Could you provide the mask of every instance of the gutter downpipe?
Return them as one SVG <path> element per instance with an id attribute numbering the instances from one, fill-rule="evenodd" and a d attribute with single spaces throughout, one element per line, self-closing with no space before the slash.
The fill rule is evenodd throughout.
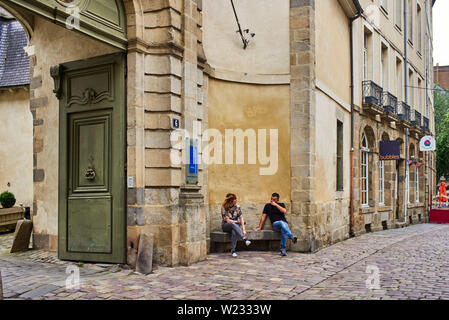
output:
<path id="1" fill-rule="evenodd" d="M 408 44 L 407 35 L 408 37 L 407 31 L 408 27 L 407 22 L 408 24 L 407 17 L 407 0 L 403 0 L 404 6 L 404 56 L 405 54 L 404 61 L 404 68 L 405 72 L 404 77 L 405 77 L 404 81 L 405 87 L 404 85 L 405 93 L 405 103 L 408 104 L 408 59 L 407 52 Z M 404 223 L 407 223 L 407 215 L 408 197 L 407 197 L 409 190 L 407 175 L 408 167 L 408 137 L 409 133 L 407 127 L 405 132 L 406 136 L 405 155 L 405 175 L 404 179 L 405 183 L 404 188 Z"/>
<path id="2" fill-rule="evenodd" d="M 425 8 L 425 66 L 426 72 L 425 89 L 425 101 L 426 111 L 429 111 L 429 113 L 426 112 L 426 116 L 428 117 L 429 121 L 429 128 L 430 126 L 430 112 L 428 104 L 428 81 L 429 75 L 428 52 L 428 38 L 427 40 L 429 30 L 428 29 L 428 2 L 424 2 Z M 429 180 L 430 175 L 429 168 L 429 161 L 430 157 L 429 152 L 425 152 L 426 166 L 426 181 L 427 179 L 426 188 L 428 193 L 426 201 L 429 201 L 428 209 L 429 211 L 426 216 L 429 217 L 432 204 L 432 192 L 433 184 L 430 178 Z"/>
<path id="3" fill-rule="evenodd" d="M 349 228 L 349 236 L 354 237 L 354 199 L 353 193 L 354 187 L 354 149 L 354 67 L 353 38 L 353 22 L 359 18 L 362 15 L 363 11 L 358 1 L 359 0 L 354 1 L 357 8 L 357 12 L 356 16 L 350 19 L 350 25 L 349 23 L 350 31 L 350 58 L 351 78 L 351 82 L 350 86 L 351 90 L 351 135 L 350 158 L 350 206 L 349 211 L 350 215 Z"/>

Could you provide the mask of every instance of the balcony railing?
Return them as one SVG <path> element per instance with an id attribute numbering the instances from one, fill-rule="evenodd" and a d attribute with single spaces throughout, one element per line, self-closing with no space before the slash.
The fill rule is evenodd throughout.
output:
<path id="1" fill-rule="evenodd" d="M 422 124 L 421 129 L 427 132 L 431 131 L 430 130 L 429 125 L 429 119 L 427 117 L 423 117 L 423 121 Z"/>
<path id="2" fill-rule="evenodd" d="M 411 121 L 412 125 L 419 127 L 421 126 L 421 117 L 422 119 L 421 113 L 417 112 L 419 111 L 414 110 L 411 115 Z"/>
<path id="3" fill-rule="evenodd" d="M 397 114 L 398 106 L 398 101 L 396 97 L 390 93 L 388 92 L 383 92 L 382 99 L 382 105 L 385 112 L 388 112 L 393 114 Z"/>
<path id="4" fill-rule="evenodd" d="M 398 106 L 398 116 L 400 120 L 406 121 L 410 122 L 410 111 L 411 109 L 409 105 L 404 102 L 401 102 Z"/>
<path id="5" fill-rule="evenodd" d="M 367 80 L 369 81 L 363 81 L 363 104 L 380 106 L 382 102 L 382 88 L 371 80 Z"/>

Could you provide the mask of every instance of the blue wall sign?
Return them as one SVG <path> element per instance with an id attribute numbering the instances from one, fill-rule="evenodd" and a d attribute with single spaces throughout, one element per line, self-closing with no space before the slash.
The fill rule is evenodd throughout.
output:
<path id="1" fill-rule="evenodd" d="M 186 183 L 189 184 L 197 184 L 198 182 L 198 153 L 197 140 L 193 140 L 187 137 L 186 142 L 186 156 L 187 160 L 186 167 Z"/>

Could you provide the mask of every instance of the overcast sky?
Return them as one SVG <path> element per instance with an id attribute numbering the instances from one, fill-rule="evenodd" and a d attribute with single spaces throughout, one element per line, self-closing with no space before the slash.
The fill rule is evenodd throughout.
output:
<path id="1" fill-rule="evenodd" d="M 435 66 L 438 62 L 441 65 L 449 65 L 449 0 L 437 0 L 435 4 L 433 9 L 434 41 L 434 60 Z"/>

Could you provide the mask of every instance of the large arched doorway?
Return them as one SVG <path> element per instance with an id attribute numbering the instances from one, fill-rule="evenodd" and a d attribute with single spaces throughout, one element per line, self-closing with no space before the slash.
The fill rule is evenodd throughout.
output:
<path id="1" fill-rule="evenodd" d="M 172 1 L 136 0 L 0 0 L 0 6 L 5 6 L 31 33 L 28 51 L 31 68 L 30 107 L 33 117 L 33 185 L 34 195 L 32 211 L 33 225 L 33 247 L 60 251 L 60 257 L 67 259 L 121 262 L 126 260 L 126 246 L 131 260 L 138 246 L 139 235 L 143 232 L 154 235 L 154 262 L 166 265 L 190 264 L 205 259 L 207 252 L 207 168 L 199 168 L 197 183 L 186 180 L 187 166 L 173 164 L 169 155 L 182 153 L 170 140 L 171 133 L 179 128 L 191 131 L 198 122 L 203 123 L 201 129 L 207 129 L 208 82 L 207 67 L 202 46 L 202 2 L 195 0 Z M 108 181 L 121 175 L 122 200 L 119 232 L 103 229 L 104 225 L 114 228 L 117 224 L 108 220 L 103 213 L 102 223 L 85 223 L 83 218 L 75 217 L 84 224 L 71 229 L 69 203 L 80 199 L 72 199 L 70 194 L 98 197 L 89 192 L 109 192 L 100 178 L 107 168 L 97 161 L 105 159 L 96 152 L 108 145 L 120 157 L 126 158 L 124 164 L 115 166 Z M 105 120 L 102 114 L 90 122 L 79 122 L 75 115 L 99 109 L 108 102 L 110 111 L 117 99 L 121 99 L 122 124 L 111 114 L 112 120 Z M 66 257 L 61 250 L 71 250 L 67 236 L 71 231 L 79 238 L 73 244 L 88 252 Z M 107 250 L 114 242 L 121 248 L 120 259 L 102 259 L 110 253 L 99 253 L 95 250 Z M 105 133 L 106 128 L 117 129 L 124 138 L 105 140 L 99 132 Z M 76 212 L 83 211 L 86 206 L 95 213 L 100 201 L 92 200 L 80 205 Z M 92 228 L 90 244 L 79 243 L 90 237 L 83 233 L 85 228 Z M 101 239 L 110 239 L 109 245 L 98 245 L 97 233 L 102 233 Z M 60 163 L 60 149 L 67 160 L 65 170 Z M 105 199 L 101 211 L 106 212 L 108 207 Z M 118 89 L 110 85 L 118 83 L 122 86 Z M 89 144 L 102 138 L 102 143 Z M 72 9 L 71 5 L 78 5 L 78 11 Z M 70 157 L 77 150 L 78 158 Z M 78 159 L 84 151 L 86 158 Z M 79 141 L 89 141 L 86 146 Z"/>

